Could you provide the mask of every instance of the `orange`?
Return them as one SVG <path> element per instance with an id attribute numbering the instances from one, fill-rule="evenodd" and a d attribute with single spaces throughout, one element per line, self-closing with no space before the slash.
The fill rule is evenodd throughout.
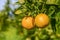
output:
<path id="1" fill-rule="evenodd" d="M 35 22 L 36 26 L 41 27 L 46 27 L 44 26 L 48 25 L 49 21 L 49 19 L 48 15 L 41 13 L 39 14 L 35 17 Z"/>
<path id="2" fill-rule="evenodd" d="M 31 17 L 24 17 L 22 20 L 22 27 L 27 28 L 25 29 L 30 29 L 34 27 L 34 19 Z"/>

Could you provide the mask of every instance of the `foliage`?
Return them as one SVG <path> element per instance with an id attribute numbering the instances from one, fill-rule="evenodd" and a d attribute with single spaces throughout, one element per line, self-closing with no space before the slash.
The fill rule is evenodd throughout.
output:
<path id="1" fill-rule="evenodd" d="M 13 11 L 9 8 L 6 7 L 6 10 L 1 11 L 0 14 L 0 40 L 28 40 L 26 39 L 31 40 L 60 40 L 60 0 L 23 0 L 23 2 L 21 1 L 16 2 L 19 4 L 17 5 L 22 5 L 18 8 L 14 10 L 16 11 Z M 26 16 L 30 16 L 34 17 L 38 14 L 40 13 L 44 13 L 48 15 L 50 19 L 50 21 L 49 25 L 46 26 L 48 27 L 42 28 L 38 28 L 36 27 L 30 30 L 26 29 L 22 27 L 21 22 L 22 18 Z M 14 15 L 13 19 L 11 15 L 9 15 L 9 13 L 10 9 L 11 11 Z M 9 5 L 8 3 L 7 5 Z"/>

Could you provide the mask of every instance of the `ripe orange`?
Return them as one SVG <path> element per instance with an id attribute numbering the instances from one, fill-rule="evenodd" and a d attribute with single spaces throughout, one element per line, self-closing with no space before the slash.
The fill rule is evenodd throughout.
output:
<path id="1" fill-rule="evenodd" d="M 35 18 L 35 22 L 36 26 L 41 27 L 46 27 L 44 26 L 48 25 L 49 21 L 49 17 L 45 14 L 41 13 L 42 14 L 38 14 Z"/>
<path id="2" fill-rule="evenodd" d="M 16 12 L 15 10 L 15 14 L 21 14 L 23 12 L 21 10 L 17 10 Z"/>
<path id="3" fill-rule="evenodd" d="M 22 27 L 27 28 L 25 29 L 30 29 L 34 27 L 34 19 L 31 17 L 24 17 L 22 20 Z"/>

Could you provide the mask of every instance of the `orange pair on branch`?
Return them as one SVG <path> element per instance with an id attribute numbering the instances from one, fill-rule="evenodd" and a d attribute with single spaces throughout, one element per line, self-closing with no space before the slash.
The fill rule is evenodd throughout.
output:
<path id="1" fill-rule="evenodd" d="M 34 27 L 36 24 L 37 27 L 41 27 L 42 28 L 49 24 L 49 19 L 48 15 L 42 13 L 38 14 L 35 18 L 35 19 L 32 17 L 24 17 L 22 20 L 22 27 L 27 28 L 25 29 L 30 29 Z"/>

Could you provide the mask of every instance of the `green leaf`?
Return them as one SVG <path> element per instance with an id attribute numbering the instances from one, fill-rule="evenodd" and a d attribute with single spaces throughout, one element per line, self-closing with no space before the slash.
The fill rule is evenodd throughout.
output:
<path id="1" fill-rule="evenodd" d="M 56 5 L 60 5 L 60 0 L 47 0 L 46 3 L 47 4 L 51 4 L 49 5 L 53 4 Z"/>
<path id="2" fill-rule="evenodd" d="M 56 2 L 56 0 L 47 0 L 46 3 L 47 4 L 55 4 Z"/>

